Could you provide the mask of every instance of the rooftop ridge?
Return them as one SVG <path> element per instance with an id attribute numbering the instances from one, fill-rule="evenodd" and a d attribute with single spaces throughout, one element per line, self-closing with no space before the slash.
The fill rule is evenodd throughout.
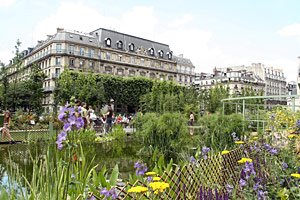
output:
<path id="1" fill-rule="evenodd" d="M 90 34 L 99 30 L 103 30 L 112 32 L 120 34 L 131 37 L 138 39 L 140 39 L 151 42 L 159 44 L 168 46 L 169 48 L 169 45 L 164 43 L 159 42 L 148 39 L 147 39 L 140 37 L 132 35 L 131 35 L 117 31 L 104 28 L 99 28 L 95 30 L 94 31 L 90 32 Z"/>

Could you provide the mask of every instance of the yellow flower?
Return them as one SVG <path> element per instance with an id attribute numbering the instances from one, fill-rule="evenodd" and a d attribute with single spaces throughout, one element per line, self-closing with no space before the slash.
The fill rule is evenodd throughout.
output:
<path id="1" fill-rule="evenodd" d="M 153 182 L 149 184 L 149 188 L 150 186 L 155 192 L 162 192 L 167 188 L 169 188 L 169 184 L 164 182 Z M 158 193 L 154 193 L 156 194 Z"/>
<path id="2" fill-rule="evenodd" d="M 248 141 L 251 142 L 253 142 L 253 140 Z"/>
<path id="3" fill-rule="evenodd" d="M 162 179 L 159 177 L 153 177 L 153 181 L 160 181 Z"/>
<path id="4" fill-rule="evenodd" d="M 224 155 L 230 153 L 229 151 L 225 150 L 224 152 L 223 150 L 221 154 Z"/>
<path id="5" fill-rule="evenodd" d="M 298 178 L 300 178 L 300 174 L 291 174 L 291 176 Z"/>
<path id="6" fill-rule="evenodd" d="M 137 186 L 135 187 L 133 187 L 128 190 L 128 192 L 133 193 L 140 193 L 148 191 L 148 188 L 147 187 Z"/>
<path id="7" fill-rule="evenodd" d="M 264 130 L 267 132 L 271 132 L 273 130 L 269 129 Z"/>
<path id="8" fill-rule="evenodd" d="M 253 139 L 259 139 L 259 137 L 253 137 Z"/>
<path id="9" fill-rule="evenodd" d="M 241 164 L 248 162 L 252 162 L 252 159 L 246 158 L 242 158 L 242 159 L 237 162 L 239 163 L 243 163 Z"/>
<path id="10" fill-rule="evenodd" d="M 144 174 L 148 176 L 155 175 L 157 174 L 155 172 L 148 172 Z"/>
<path id="11" fill-rule="evenodd" d="M 292 134 L 287 136 L 290 138 L 292 138 L 296 136 L 295 134 Z"/>
<path id="12" fill-rule="evenodd" d="M 244 142 L 242 141 L 237 141 L 234 143 L 239 144 L 244 144 Z"/>

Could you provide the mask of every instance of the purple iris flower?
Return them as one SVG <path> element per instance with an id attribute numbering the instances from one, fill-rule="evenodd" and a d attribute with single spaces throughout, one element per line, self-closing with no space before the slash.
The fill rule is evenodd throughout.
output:
<path id="1" fill-rule="evenodd" d="M 71 131 L 71 127 L 70 123 L 65 123 L 63 127 L 64 131 L 66 132 L 70 132 Z"/>
<path id="2" fill-rule="evenodd" d="M 275 115 L 273 113 L 270 118 L 271 120 L 275 120 Z"/>
<path id="3" fill-rule="evenodd" d="M 192 156 L 190 158 L 190 163 L 193 165 L 198 161 Z"/>
<path id="4" fill-rule="evenodd" d="M 232 186 L 228 184 L 227 183 L 226 188 L 227 192 L 230 194 L 232 194 L 233 186 Z"/>
<path id="5" fill-rule="evenodd" d="M 71 126 L 76 124 L 76 117 L 73 115 L 69 117 L 68 122 L 69 122 Z"/>
<path id="6" fill-rule="evenodd" d="M 287 163 L 286 163 L 283 161 L 282 160 L 282 164 L 284 168 L 287 168 L 288 167 Z"/>
<path id="7" fill-rule="evenodd" d="M 76 177 L 73 173 L 71 176 L 72 179 L 76 179 Z"/>
<path id="8" fill-rule="evenodd" d="M 242 187 L 246 185 L 246 181 L 242 179 L 240 179 L 239 183 L 239 187 L 240 185 Z"/>
<path id="9" fill-rule="evenodd" d="M 58 119 L 63 122 L 67 120 L 64 119 L 65 115 L 65 113 L 63 113 L 65 112 L 61 113 L 58 115 Z"/>
<path id="10" fill-rule="evenodd" d="M 105 188 L 102 188 L 100 192 L 100 194 L 104 195 L 107 199 L 110 195 L 109 191 Z"/>
<path id="11" fill-rule="evenodd" d="M 61 150 L 63 149 L 63 145 L 61 144 L 62 143 L 58 144 L 58 149 Z"/>

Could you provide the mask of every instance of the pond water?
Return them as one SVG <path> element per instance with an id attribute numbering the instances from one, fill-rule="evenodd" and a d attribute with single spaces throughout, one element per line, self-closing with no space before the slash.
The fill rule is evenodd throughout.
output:
<path id="1" fill-rule="evenodd" d="M 150 158 L 138 155 L 137 152 L 142 148 L 141 143 L 137 142 L 130 138 L 128 138 L 123 142 L 117 141 L 117 140 L 105 143 L 82 144 L 86 157 L 88 163 L 95 157 L 93 162 L 93 166 L 98 165 L 95 171 L 100 171 L 105 164 L 109 174 L 117 163 L 118 165 L 120 174 L 119 175 L 120 179 L 128 179 L 130 174 L 132 175 L 135 173 L 134 164 L 139 160 L 143 161 L 149 166 L 153 165 Z M 57 148 L 57 146 L 53 144 L 43 143 L 37 143 L 33 144 L 23 144 L 1 145 L 0 148 L 0 154 L 1 158 L 0 163 L 0 185 L 4 186 L 4 187 L 8 185 L 7 169 L 9 158 L 10 153 L 12 160 L 12 166 L 19 166 L 20 169 L 26 172 L 26 177 L 30 179 L 32 175 L 32 169 L 33 165 L 30 159 L 30 153 L 34 159 L 37 155 L 39 157 L 43 157 L 47 154 L 48 144 L 52 148 Z"/>

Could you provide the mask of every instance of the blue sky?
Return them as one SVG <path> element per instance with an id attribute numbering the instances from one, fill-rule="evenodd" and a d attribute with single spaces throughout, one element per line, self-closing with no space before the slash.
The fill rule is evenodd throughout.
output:
<path id="1" fill-rule="evenodd" d="M 300 1 L 294 0 L 211 0 L 199 0 L 195 1 L 181 0 L 129 1 L 119 0 L 59 1 L 53 0 L 49 1 L 35 0 L 0 0 L 0 23 L 1 27 L 0 36 L 0 60 L 6 63 L 13 56 L 12 52 L 17 39 L 21 40 L 23 49 L 35 45 L 37 40 L 46 39 L 46 35 L 55 33 L 57 27 L 86 32 L 102 27 L 108 28 L 168 44 L 175 54 L 184 54 L 185 57 L 190 58 L 196 67 L 196 72 L 212 72 L 213 67 L 222 67 L 240 65 L 248 65 L 259 62 L 275 68 L 282 68 L 289 80 L 297 80 L 298 58 L 300 54 Z"/>

